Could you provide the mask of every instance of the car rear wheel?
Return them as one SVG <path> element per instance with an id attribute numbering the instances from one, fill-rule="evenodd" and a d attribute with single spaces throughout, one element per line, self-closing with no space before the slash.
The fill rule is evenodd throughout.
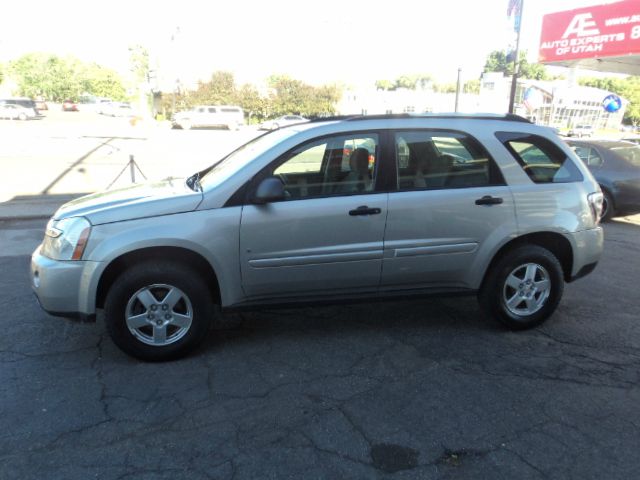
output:
<path id="1" fill-rule="evenodd" d="M 601 222 L 607 222 L 611 220 L 615 214 L 615 210 L 613 200 L 610 194 L 606 190 L 602 189 L 603 197 L 603 204 L 601 218 Z"/>
<path id="2" fill-rule="evenodd" d="M 179 124 L 182 129 L 185 130 L 189 130 L 192 128 L 192 124 L 191 121 L 187 120 L 181 120 Z"/>
<path id="3" fill-rule="evenodd" d="M 105 317 L 107 329 L 115 344 L 125 352 L 139 359 L 150 361 L 161 361 L 182 357 L 197 347 L 206 336 L 213 321 L 215 313 L 214 303 L 203 279 L 197 272 L 176 262 L 163 262 L 143 263 L 132 267 L 120 275 L 108 292 L 105 302 Z"/>
<path id="4" fill-rule="evenodd" d="M 28 120 L 27 119 L 27 118 L 26 114 L 22 113 L 21 112 L 18 116 L 18 119 L 22 121 Z"/>
<path id="5" fill-rule="evenodd" d="M 507 253 L 496 262 L 488 273 L 479 293 L 479 302 L 484 311 L 510 329 L 519 330 L 532 328 L 544 322 L 555 310 L 562 296 L 564 285 L 562 268 L 558 260 L 548 249 L 535 245 L 523 245 Z"/>

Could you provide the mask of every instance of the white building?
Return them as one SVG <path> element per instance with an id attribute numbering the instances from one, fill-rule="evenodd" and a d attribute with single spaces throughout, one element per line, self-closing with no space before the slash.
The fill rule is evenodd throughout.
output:
<path id="1" fill-rule="evenodd" d="M 520 79 L 517 86 L 515 101 L 515 113 L 527 118 L 539 124 L 553 126 L 559 128 L 569 128 L 578 124 L 588 124 L 597 129 L 605 128 L 618 129 L 621 124 L 628 101 L 622 98 L 622 108 L 614 113 L 606 112 L 602 105 L 604 99 L 612 93 L 598 88 L 575 85 L 566 80 L 544 81 Z M 399 113 L 454 112 L 456 95 L 452 93 L 439 93 L 429 89 L 401 89 L 390 91 L 371 89 L 346 90 L 337 106 L 337 113 L 345 115 L 354 114 L 392 114 Z M 479 94 L 460 94 L 458 101 L 458 111 L 468 113 L 506 113 L 508 109 L 511 84 L 511 77 L 506 77 L 500 72 L 489 72 L 482 75 Z"/>

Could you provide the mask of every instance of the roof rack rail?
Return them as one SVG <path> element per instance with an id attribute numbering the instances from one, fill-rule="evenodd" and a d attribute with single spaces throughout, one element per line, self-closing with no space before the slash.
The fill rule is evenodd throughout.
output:
<path id="1" fill-rule="evenodd" d="M 309 122 L 342 121 L 375 120 L 392 119 L 427 118 L 454 119 L 470 119 L 491 120 L 512 121 L 524 123 L 531 123 L 527 118 L 514 114 L 493 114 L 481 113 L 477 114 L 459 113 L 434 113 L 416 114 L 401 113 L 397 114 L 364 115 L 360 114 L 328 116 L 324 117 L 320 116 L 311 118 Z"/>

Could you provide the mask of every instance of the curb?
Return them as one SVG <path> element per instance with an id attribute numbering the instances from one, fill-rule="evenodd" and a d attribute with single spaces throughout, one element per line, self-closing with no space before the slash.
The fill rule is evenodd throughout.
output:
<path id="1" fill-rule="evenodd" d="M 42 220 L 49 220 L 60 206 L 85 194 L 57 194 L 51 195 L 41 194 L 39 195 L 25 195 L 17 196 L 5 202 L 0 202 L 0 221 L 19 221 Z"/>

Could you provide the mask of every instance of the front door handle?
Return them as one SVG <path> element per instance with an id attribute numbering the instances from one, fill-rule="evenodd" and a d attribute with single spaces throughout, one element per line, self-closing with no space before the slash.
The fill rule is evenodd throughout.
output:
<path id="1" fill-rule="evenodd" d="M 478 205 L 489 205 L 502 204 L 503 202 L 503 198 L 497 197 L 493 197 L 489 195 L 485 196 L 482 197 L 482 198 L 475 200 L 475 204 Z"/>
<path id="2" fill-rule="evenodd" d="M 360 206 L 357 208 L 349 211 L 349 215 L 351 216 L 368 215 L 373 215 L 382 213 L 380 208 L 370 208 L 367 206 Z"/>

